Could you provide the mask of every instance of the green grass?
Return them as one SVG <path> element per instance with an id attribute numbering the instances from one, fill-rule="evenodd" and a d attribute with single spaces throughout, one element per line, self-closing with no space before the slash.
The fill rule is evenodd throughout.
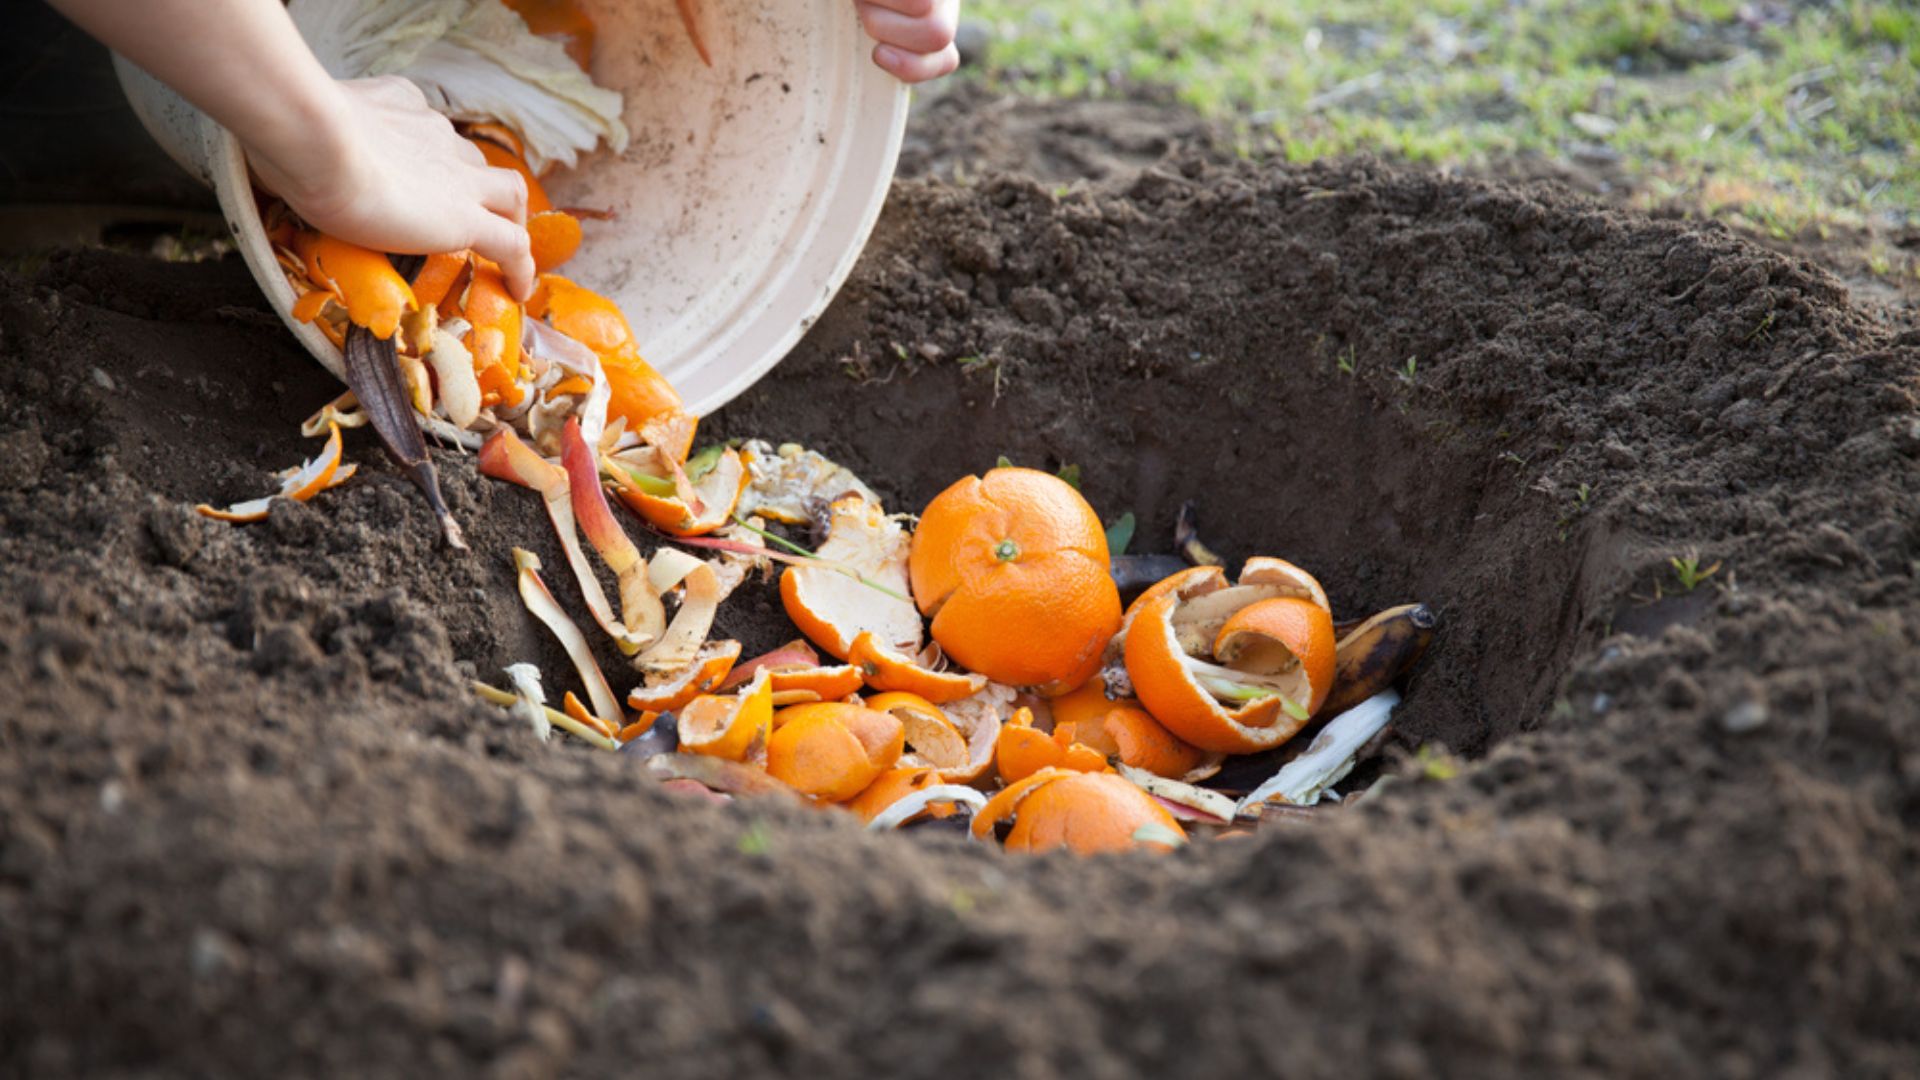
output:
<path id="1" fill-rule="evenodd" d="M 968 14 L 992 27 L 993 41 L 982 79 L 1042 96 L 1103 95 L 1132 84 L 1165 87 L 1205 115 L 1234 122 L 1249 136 L 1276 135 L 1293 161 L 1366 150 L 1416 161 L 1485 164 L 1525 155 L 1562 160 L 1614 155 L 1643 202 L 1681 200 L 1780 237 L 1828 224 L 1898 223 L 1920 217 L 1920 13 L 1909 0 L 1833 0 L 1825 4 L 1745 5 L 1751 10 L 1779 8 L 1772 23 L 1743 19 L 1739 0 L 970 0 Z"/>

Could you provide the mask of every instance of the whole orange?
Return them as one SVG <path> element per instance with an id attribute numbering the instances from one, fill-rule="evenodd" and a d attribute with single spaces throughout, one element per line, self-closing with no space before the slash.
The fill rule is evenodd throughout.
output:
<path id="1" fill-rule="evenodd" d="M 909 564 L 912 593 L 922 613 L 932 618 L 932 634 L 946 654 L 961 665 L 1006 685 L 1034 687 L 1047 694 L 1066 692 L 1086 681 L 1100 665 L 1103 650 L 1120 625 L 1121 604 L 1109 571 L 1109 551 L 1099 518 L 1075 488 L 1051 474 L 1025 468 L 1004 467 L 958 481 L 926 506 L 912 540 Z"/>

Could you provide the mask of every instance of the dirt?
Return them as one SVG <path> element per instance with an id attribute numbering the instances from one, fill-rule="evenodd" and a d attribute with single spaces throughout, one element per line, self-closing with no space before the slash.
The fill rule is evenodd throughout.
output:
<path id="1" fill-rule="evenodd" d="M 1477 182 L 1359 162 L 1299 168 L 1235 163 L 1199 141 L 1054 117 L 1113 162 L 1104 182 L 1072 189 L 997 172 L 901 182 L 847 289 L 788 361 L 705 430 L 804 441 L 846 462 L 903 509 L 996 460 L 1078 467 L 1096 508 L 1140 515 L 1142 542 L 1162 547 L 1182 499 L 1228 556 L 1277 553 L 1315 570 L 1344 614 L 1420 598 L 1444 619 L 1395 723 L 1401 739 L 1362 801 L 1165 857 L 1016 859 L 948 836 L 867 836 L 843 817 L 751 803 L 719 807 L 662 792 L 629 758 L 535 737 L 462 689 L 516 659 L 566 669 L 516 606 L 507 551 L 517 543 L 558 559 L 536 501 L 441 453 L 442 477 L 475 551 L 443 553 L 430 514 L 362 432 L 349 439 L 358 479 L 249 528 L 201 520 L 190 504 L 257 495 L 267 473 L 313 451 L 294 426 L 336 389 L 278 327 L 237 260 L 185 266 L 105 251 L 68 251 L 0 287 L 0 765 L 0 1073 L 37 1075 L 824 1074 L 945 1075 L 1913 1074 L 1920 1026 L 1920 833 L 1920 331 L 1859 305 L 1829 273 L 1703 225 L 1630 216 L 1548 186 Z M 721 628 L 757 648 L 789 634 L 764 587 L 725 611 Z M 914 169 L 945 176 L 965 133 L 923 131 Z M 1714 571 L 1688 591 L 1670 559 Z"/>

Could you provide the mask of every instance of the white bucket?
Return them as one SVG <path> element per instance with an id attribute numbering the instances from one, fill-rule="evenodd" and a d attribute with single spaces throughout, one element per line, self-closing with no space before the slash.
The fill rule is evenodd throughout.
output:
<path id="1" fill-rule="evenodd" d="M 598 25 L 593 74 L 598 83 L 623 92 L 631 145 L 619 156 L 598 150 L 574 168 L 542 179 L 556 205 L 613 210 L 613 220 L 584 222 L 585 242 L 563 273 L 614 300 L 626 314 L 648 360 L 673 383 L 694 413 L 706 416 L 746 389 L 780 360 L 833 298 L 867 240 L 891 182 L 907 114 L 908 90 L 868 61 L 871 46 L 847 0 L 700 0 L 700 22 L 715 67 L 703 66 L 682 28 L 673 0 L 601 0 L 585 4 Z M 245 261 L 290 330 L 321 363 L 344 380 L 344 357 L 316 328 L 292 321 L 293 293 L 276 262 L 254 203 L 243 153 L 233 136 L 144 72 L 116 56 L 122 86 L 145 126 L 176 161 L 212 187 Z"/>

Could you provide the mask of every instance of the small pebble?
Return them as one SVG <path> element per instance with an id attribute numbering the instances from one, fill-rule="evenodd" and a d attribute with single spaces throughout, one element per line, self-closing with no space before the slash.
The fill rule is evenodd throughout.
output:
<path id="1" fill-rule="evenodd" d="M 1757 701 L 1745 701 L 1728 710 L 1720 719 L 1720 725 L 1724 731 L 1730 734 L 1745 734 L 1756 730 L 1766 725 L 1769 720 L 1769 709 L 1764 703 Z"/>

